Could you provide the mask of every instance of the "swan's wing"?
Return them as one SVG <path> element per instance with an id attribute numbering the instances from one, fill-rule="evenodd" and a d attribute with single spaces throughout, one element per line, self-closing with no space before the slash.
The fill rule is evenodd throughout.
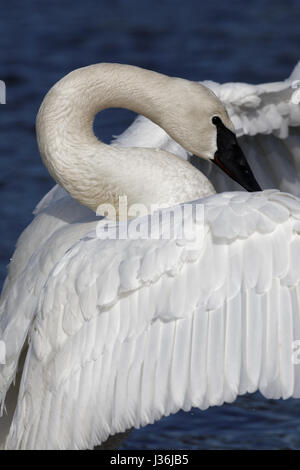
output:
<path id="1" fill-rule="evenodd" d="M 36 216 L 33 221 L 24 231 L 18 241 L 17 246 L 9 267 L 7 276 L 0 299 L 0 340 L 5 342 L 6 348 L 6 364 L 0 364 L 0 402 L 3 406 L 6 393 L 16 373 L 19 358 L 37 309 L 37 303 L 42 289 L 51 269 L 70 247 L 91 230 L 99 220 L 89 209 L 83 207 L 66 194 L 63 198 L 60 189 L 51 190 L 48 202 L 44 201 L 44 207 L 40 206 Z M 55 191 L 61 197 L 53 198 Z M 0 417 L 0 429 L 2 424 Z"/>
<path id="2" fill-rule="evenodd" d="M 163 129 L 153 122 L 143 116 L 139 115 L 134 121 L 121 135 L 117 136 L 112 140 L 111 145 L 123 147 L 134 147 L 159 148 L 168 151 L 185 159 L 188 159 L 188 155 L 187 151 L 171 138 Z"/>
<path id="3" fill-rule="evenodd" d="M 164 415 L 194 406 L 202 409 L 234 400 L 238 394 L 259 390 L 267 397 L 300 397 L 300 367 L 292 362 L 293 341 L 300 339 L 300 235 L 300 201 L 292 196 L 271 191 L 263 193 L 226 193 L 213 196 L 204 201 L 205 226 L 188 215 L 184 222 L 194 220 L 190 227 L 191 232 L 204 235 L 194 243 L 177 238 L 166 240 L 100 240 L 93 235 L 86 237 L 69 250 L 50 274 L 41 296 L 22 379 L 18 405 L 7 443 L 8 449 L 86 449 L 98 444 L 112 434 L 151 423 Z M 182 226 L 180 219 L 177 228 Z"/>
<path id="4" fill-rule="evenodd" d="M 69 194 L 60 186 L 57 183 L 41 200 L 34 209 L 33 214 L 36 215 L 43 211 L 48 207 L 59 200 L 63 198 L 70 198 Z"/>
<path id="5" fill-rule="evenodd" d="M 300 89 L 295 88 L 300 82 L 300 61 L 289 78 L 282 82 L 253 85 L 242 83 L 230 83 L 220 84 L 209 81 L 201 82 L 212 89 L 225 105 L 235 126 L 239 142 L 244 151 L 258 181 L 263 189 L 278 188 L 300 197 Z M 144 117 L 139 116 L 129 128 L 120 136 L 114 140 L 113 145 L 126 146 L 159 147 L 179 155 L 186 159 L 190 158 L 192 163 L 207 175 L 218 192 L 233 190 L 241 190 L 240 186 L 209 162 L 190 155 L 170 138 L 162 129 Z"/>

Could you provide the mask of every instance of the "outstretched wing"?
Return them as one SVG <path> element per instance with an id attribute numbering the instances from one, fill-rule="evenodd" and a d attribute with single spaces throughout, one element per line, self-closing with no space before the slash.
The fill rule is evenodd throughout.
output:
<path id="1" fill-rule="evenodd" d="M 193 405 L 202 409 L 234 400 L 238 394 L 259 390 L 267 397 L 300 397 L 300 369 L 292 360 L 294 341 L 300 338 L 300 264 L 300 200 L 290 195 L 270 191 L 256 194 L 240 193 L 218 194 L 204 200 L 205 222 L 203 236 L 197 243 L 175 237 L 169 240 L 101 240 L 92 234 L 79 241 L 64 255 L 49 275 L 39 300 L 38 311 L 24 368 L 18 404 L 7 443 L 8 449 L 85 449 L 99 444 L 112 434 L 145 425 L 180 409 L 189 410 Z M 186 221 L 193 221 L 191 229 L 201 229 L 204 225 L 188 215 Z"/>
<path id="2" fill-rule="evenodd" d="M 300 94 L 296 87 L 300 84 L 300 62 L 295 68 L 289 79 L 279 82 L 256 85 L 241 83 L 230 83 L 220 84 L 209 81 L 202 82 L 218 96 L 227 108 L 229 115 L 235 126 L 239 142 L 244 151 L 258 181 L 263 189 L 276 188 L 300 196 L 300 110 L 299 101 L 296 96 Z M 125 146 L 158 147 L 188 159 L 204 173 L 209 177 L 217 192 L 241 190 L 241 187 L 208 161 L 190 155 L 179 145 L 172 140 L 160 127 L 140 115 L 129 128 L 120 136 L 114 140 L 113 145 Z"/>

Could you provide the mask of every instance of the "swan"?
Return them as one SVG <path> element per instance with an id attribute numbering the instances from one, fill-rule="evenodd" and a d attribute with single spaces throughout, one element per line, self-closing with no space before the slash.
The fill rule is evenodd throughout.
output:
<path id="1" fill-rule="evenodd" d="M 165 415 L 195 406 L 201 409 L 234 401 L 237 395 L 258 390 L 268 398 L 300 397 L 300 373 L 296 361 L 292 361 L 292 347 L 300 337 L 299 305 L 300 201 L 295 195 L 272 189 L 261 191 L 235 135 L 234 125 L 211 83 L 203 84 L 166 76 L 136 67 L 117 64 L 97 64 L 73 71 L 55 84 L 44 99 L 37 117 L 37 137 L 41 158 L 57 184 L 36 206 L 34 219 L 19 238 L 2 292 L 0 307 L 0 339 L 6 348 L 5 363 L 0 365 L 0 399 L 3 415 L 0 419 L 0 445 L 6 449 L 87 449 L 100 445 L 110 437 L 150 423 Z M 138 219 L 142 227 L 156 220 L 152 205 L 203 207 L 205 217 L 199 221 L 191 211 L 185 216 L 192 229 L 201 230 L 202 236 L 197 240 L 175 236 L 146 240 L 141 236 L 124 239 L 101 238 L 97 229 L 107 222 L 99 217 L 99 207 L 112 206 L 119 221 L 112 221 L 110 229 L 131 222 L 122 220 L 118 202 L 125 194 L 130 205 L 138 203 L 147 209 L 147 215 Z M 108 107 L 125 107 L 145 116 L 110 146 L 99 141 L 92 130 L 95 114 Z M 233 191 L 216 194 L 213 185 L 205 175 L 188 163 L 191 154 L 210 166 L 212 162 L 230 177 L 250 192 Z M 137 127 L 156 126 L 151 143 L 139 148 Z M 165 130 L 163 145 L 155 140 Z M 182 220 L 177 220 L 175 229 L 181 228 Z"/>

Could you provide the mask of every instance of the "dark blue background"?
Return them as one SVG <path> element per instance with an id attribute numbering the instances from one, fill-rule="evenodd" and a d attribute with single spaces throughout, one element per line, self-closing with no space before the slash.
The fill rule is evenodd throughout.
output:
<path id="1" fill-rule="evenodd" d="M 0 4 L 0 78 L 7 83 L 7 104 L 0 107 L 0 283 L 4 279 L 8 262 L 19 234 L 32 218 L 31 213 L 34 206 L 54 183 L 42 165 L 36 146 L 34 124 L 36 113 L 44 95 L 55 82 L 72 69 L 97 62 L 106 61 L 134 64 L 168 74 L 197 80 L 210 79 L 221 82 L 240 81 L 255 83 L 281 80 L 287 77 L 299 58 L 300 4 L 298 0 L 205 1 L 195 0 L 118 0 L 42 1 L 32 0 L 22 1 L 12 0 Z M 133 432 L 125 447 L 129 449 L 136 448 L 228 448 L 300 448 L 300 405 L 298 401 L 266 401 L 257 394 L 240 398 L 233 404 L 201 412 L 197 410 L 163 419 L 157 424 Z M 133 113 L 113 110 L 104 112 L 96 121 L 96 132 L 106 141 L 127 127 L 133 117 Z"/>

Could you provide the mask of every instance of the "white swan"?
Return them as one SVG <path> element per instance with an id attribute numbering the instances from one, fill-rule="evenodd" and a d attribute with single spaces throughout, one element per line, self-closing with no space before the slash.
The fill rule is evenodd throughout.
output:
<path id="1" fill-rule="evenodd" d="M 162 127 L 191 153 L 215 161 L 250 190 L 259 188 L 234 137 L 232 124 L 221 102 L 203 86 L 185 80 L 171 78 L 130 66 L 100 64 L 72 72 L 53 87 L 44 100 L 37 119 L 38 142 L 42 157 L 51 174 L 68 192 L 57 186 L 46 195 L 35 210 L 36 217 L 19 239 L 2 293 L 0 311 L 0 338 L 6 344 L 6 364 L 0 366 L 0 400 L 8 407 L 8 414 L 0 419 L 2 446 L 8 449 L 85 449 L 99 445 L 111 435 L 152 422 L 167 414 L 196 406 L 202 409 L 234 400 L 238 394 L 260 390 L 267 397 L 300 397 L 300 371 L 291 359 L 292 342 L 300 338 L 299 302 L 300 202 L 296 197 L 273 190 L 251 194 L 243 192 L 215 194 L 210 181 L 183 159 L 160 149 L 121 148 L 122 139 L 114 146 L 106 146 L 95 138 L 92 128 L 94 115 L 103 107 L 123 106 L 144 114 Z M 205 232 L 198 245 L 174 237 L 168 240 L 100 240 L 95 230 L 99 221 L 94 211 L 103 202 L 117 206 L 117 197 L 126 193 L 130 202 L 141 202 L 148 207 L 155 202 L 171 205 L 200 197 L 205 209 Z M 20 368 L 21 385 L 17 405 L 12 384 L 23 348 L 26 361 Z M 204 225 L 189 217 L 194 230 Z M 29 337 L 28 352 L 25 345 Z"/>

